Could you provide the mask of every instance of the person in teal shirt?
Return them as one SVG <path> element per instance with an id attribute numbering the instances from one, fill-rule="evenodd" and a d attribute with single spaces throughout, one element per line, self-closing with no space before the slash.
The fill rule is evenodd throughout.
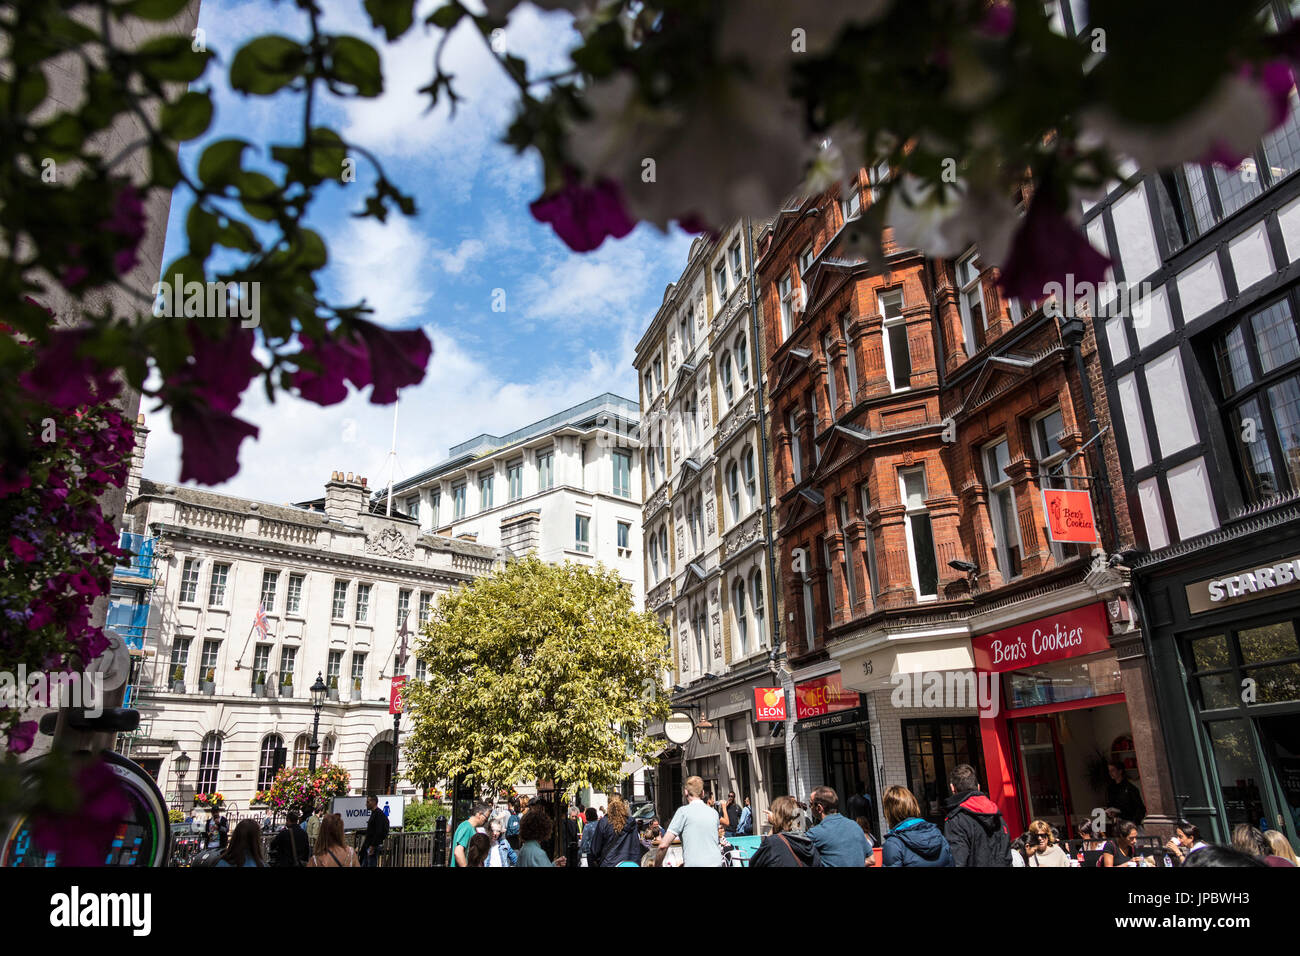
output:
<path id="1" fill-rule="evenodd" d="M 546 807 L 531 807 L 520 818 L 520 831 L 521 845 L 515 867 L 540 867 L 565 866 L 566 859 L 562 857 L 552 862 L 543 846 L 552 838 L 553 824 Z"/>
<path id="2" fill-rule="evenodd" d="M 451 866 L 456 867 L 468 867 L 467 850 L 468 844 L 478 829 L 484 824 L 490 813 L 490 807 L 482 802 L 473 806 L 470 816 L 457 827 L 453 840 L 452 857 Z"/>

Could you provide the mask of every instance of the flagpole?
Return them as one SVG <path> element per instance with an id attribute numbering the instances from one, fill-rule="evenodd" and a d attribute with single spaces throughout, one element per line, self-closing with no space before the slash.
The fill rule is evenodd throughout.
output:
<path id="1" fill-rule="evenodd" d="M 396 445 L 399 398 L 395 398 L 392 436 L 389 459 L 390 480 L 388 484 L 387 505 L 386 515 L 391 517 L 392 511 L 392 501 L 396 462 Z"/>

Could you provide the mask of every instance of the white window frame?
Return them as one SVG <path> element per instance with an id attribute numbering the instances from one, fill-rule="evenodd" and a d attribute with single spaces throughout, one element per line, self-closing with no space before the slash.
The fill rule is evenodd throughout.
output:
<path id="1" fill-rule="evenodd" d="M 898 469 L 898 477 L 900 498 L 905 510 L 904 526 L 908 551 L 909 566 L 914 594 L 918 603 L 938 600 L 938 585 L 936 573 L 936 594 L 925 595 L 921 593 L 916 545 L 910 519 L 915 515 L 924 514 L 931 519 L 931 539 L 933 543 L 933 520 L 928 508 L 923 505 L 919 508 L 909 508 L 905 480 L 906 475 L 919 472 L 923 482 L 922 503 L 929 496 L 928 479 L 924 465 Z M 937 571 L 937 552 L 935 558 Z"/>
<path id="2" fill-rule="evenodd" d="M 893 290 L 878 294 L 878 305 L 882 318 L 882 346 L 885 369 L 891 392 L 902 392 L 911 390 L 911 378 L 913 373 L 906 319 L 904 315 L 904 298 L 901 290 Z M 902 339 L 908 350 L 908 384 L 900 386 L 896 383 L 893 359 L 893 347 L 891 343 L 891 334 L 901 328 L 903 334 Z M 897 301 L 897 315 L 890 315 L 889 307 Z"/>
<path id="3" fill-rule="evenodd" d="M 813 245 L 810 241 L 800 253 L 798 259 L 798 272 L 801 277 L 805 275 L 813 263 L 815 257 L 813 251 Z"/>
<path id="4" fill-rule="evenodd" d="M 715 285 L 717 292 L 717 301 L 719 308 L 725 303 L 730 289 L 728 283 L 727 264 L 725 258 L 714 268 Z"/>
<path id="5" fill-rule="evenodd" d="M 517 501 L 523 497 L 523 480 L 524 464 L 522 458 L 507 464 L 508 490 L 508 501 Z"/>
<path id="6" fill-rule="evenodd" d="M 996 474 L 995 462 L 997 449 L 1005 445 L 1008 464 L 1011 460 L 1008 440 L 1005 436 L 983 446 L 979 451 L 987 484 L 990 524 L 993 532 L 995 557 L 1004 581 L 1013 581 L 1023 576 L 1024 549 L 1020 534 L 1014 485 L 1012 479 L 1004 473 Z M 1017 574 L 1011 574 L 1012 542 L 1003 539 L 1008 524 L 1015 537 L 1014 544 L 1021 557 L 1021 571 Z M 1011 515 L 1004 513 L 1003 494 L 1010 494 Z"/>
<path id="7" fill-rule="evenodd" d="M 306 584 L 306 575 L 301 573 L 290 573 L 286 589 L 286 615 L 301 615 L 303 598 Z M 294 586 L 297 582 L 297 591 L 295 595 Z"/>
<path id="8" fill-rule="evenodd" d="M 749 596 L 755 620 L 755 648 L 766 647 L 767 643 L 765 628 L 765 613 L 764 598 L 765 592 L 761 571 L 758 567 L 749 574 L 748 585 L 750 592 Z"/>
<path id="9" fill-rule="evenodd" d="M 467 482 L 462 482 L 452 486 L 453 504 L 453 521 L 465 518 L 467 507 Z"/>
<path id="10" fill-rule="evenodd" d="M 477 475 L 480 497 L 480 512 L 491 510 L 494 505 L 495 470 L 481 472 Z"/>
<path id="11" fill-rule="evenodd" d="M 575 514 L 575 550 L 584 553 L 591 553 L 591 515 Z"/>
<path id="12" fill-rule="evenodd" d="M 733 660 L 738 660 L 747 656 L 750 651 L 748 645 L 748 620 L 745 606 L 746 590 L 746 581 L 742 576 L 738 576 L 732 586 L 732 605 L 733 616 L 736 626 L 738 650 L 733 653 Z"/>
<path id="13" fill-rule="evenodd" d="M 731 270 L 738 285 L 744 274 L 744 265 L 740 241 L 736 241 L 730 248 L 730 256 Z"/>
<path id="14" fill-rule="evenodd" d="M 879 591 L 878 567 L 875 546 L 874 528 L 868 516 L 870 509 L 869 491 L 868 484 L 864 481 L 860 486 L 861 517 L 864 525 L 864 541 L 866 554 L 867 586 L 870 590 L 873 606 L 877 598 Z"/>
<path id="15" fill-rule="evenodd" d="M 232 565 L 227 562 L 213 562 L 209 582 L 208 607 L 223 608 L 228 607 L 228 596 L 231 585 L 231 577 Z"/>
<path id="16" fill-rule="evenodd" d="M 755 454 L 753 445 L 747 445 L 742 453 L 743 474 L 746 490 L 750 500 L 751 508 L 758 499 Z"/>
<path id="17" fill-rule="evenodd" d="M 198 589 L 201 581 L 203 562 L 201 558 L 193 557 L 188 557 L 184 559 L 178 602 L 182 604 L 197 604 Z"/>
<path id="18" fill-rule="evenodd" d="M 727 409 L 734 405 L 734 385 L 730 351 L 724 350 L 718 358 L 719 377 Z"/>
<path id="19" fill-rule="evenodd" d="M 735 341 L 734 348 L 737 361 L 739 378 L 743 387 L 748 387 L 750 381 L 749 374 L 749 360 L 746 333 L 740 332 Z"/>
<path id="20" fill-rule="evenodd" d="M 856 356 L 853 343 L 850 334 L 850 322 L 847 315 L 841 319 L 841 327 L 846 353 L 846 376 L 849 393 L 848 398 L 851 406 L 857 403 L 858 385 L 856 363 Z"/>
<path id="21" fill-rule="evenodd" d="M 373 585 L 367 582 L 358 582 L 355 612 L 355 623 L 369 623 L 370 597 L 373 590 Z"/>
<path id="22" fill-rule="evenodd" d="M 740 501 L 740 478 L 738 465 L 734 460 L 727 465 L 726 474 L 727 492 L 731 507 L 731 522 L 733 526 L 739 521 L 741 512 Z"/>
<path id="23" fill-rule="evenodd" d="M 981 313 L 981 322 L 984 330 L 988 328 L 988 310 L 984 297 L 980 271 L 976 266 L 977 250 L 972 250 L 957 260 L 956 277 L 958 285 L 958 299 L 963 326 L 964 344 L 968 358 L 978 351 L 974 320 L 971 313 L 970 303 L 972 295 L 978 296 Z M 967 273 L 974 276 L 967 277 Z"/>
<path id="24" fill-rule="evenodd" d="M 781 339 L 783 343 L 790 338 L 793 326 L 793 281 L 791 273 L 788 272 L 778 280 L 778 293 L 779 301 Z"/>
<path id="25" fill-rule="evenodd" d="M 344 579 L 335 579 L 332 596 L 332 621 L 346 621 L 347 603 L 349 589 L 349 582 Z M 340 607 L 340 585 L 342 585 L 342 602 Z"/>
<path id="26" fill-rule="evenodd" d="M 799 484 L 802 480 L 802 453 L 800 432 L 797 426 L 797 414 L 792 411 L 787 414 L 787 428 L 791 437 L 791 450 L 792 476 L 795 484 Z"/>
<path id="27" fill-rule="evenodd" d="M 840 206 L 843 217 L 845 223 L 855 220 L 862 214 L 861 193 L 856 182 L 850 186 L 849 196 L 840 199 Z"/>

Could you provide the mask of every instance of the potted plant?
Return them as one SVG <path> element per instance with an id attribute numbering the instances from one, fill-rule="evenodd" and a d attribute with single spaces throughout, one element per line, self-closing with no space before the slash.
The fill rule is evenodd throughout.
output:
<path id="1" fill-rule="evenodd" d="M 360 701 L 362 693 L 362 685 L 360 677 L 354 678 L 353 687 L 353 700 Z"/>
<path id="2" fill-rule="evenodd" d="M 253 689 L 253 694 L 258 697 L 265 696 L 266 671 L 257 671 L 254 676 Z"/>
<path id="3" fill-rule="evenodd" d="M 338 701 L 339 697 L 338 676 L 330 676 L 328 688 L 328 699 L 332 701 Z"/>
<path id="4" fill-rule="evenodd" d="M 205 674 L 204 679 L 201 683 L 201 692 L 206 695 L 211 696 L 215 694 L 215 674 L 213 668 L 208 668 Z"/>
<path id="5" fill-rule="evenodd" d="M 184 676 L 184 669 L 181 665 L 177 665 L 174 669 L 172 675 L 172 691 L 175 693 L 185 693 Z"/>
<path id="6" fill-rule="evenodd" d="M 283 675 L 281 683 L 281 697 L 293 697 L 293 691 L 292 674 L 287 673 Z"/>

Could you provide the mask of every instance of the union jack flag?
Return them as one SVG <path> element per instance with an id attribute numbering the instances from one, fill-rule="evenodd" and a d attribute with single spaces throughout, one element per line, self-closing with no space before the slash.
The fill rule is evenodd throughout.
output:
<path id="1" fill-rule="evenodd" d="M 259 607 L 255 615 L 254 628 L 259 634 L 264 641 L 268 638 L 269 624 L 264 607 L 264 605 L 259 604 Z"/>

